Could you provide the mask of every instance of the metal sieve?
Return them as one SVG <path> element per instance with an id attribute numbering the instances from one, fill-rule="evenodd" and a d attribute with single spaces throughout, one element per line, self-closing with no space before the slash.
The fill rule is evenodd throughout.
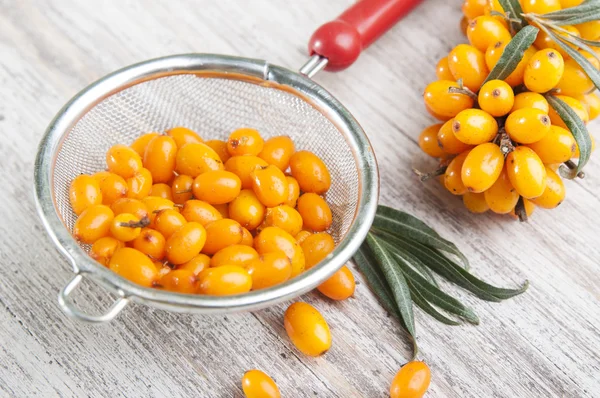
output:
<path id="1" fill-rule="evenodd" d="M 346 263 L 364 240 L 375 214 L 378 196 L 378 171 L 373 151 L 363 130 L 345 107 L 309 77 L 324 67 L 335 71 L 350 65 L 360 52 L 406 13 L 417 1 L 364 0 L 357 3 L 336 20 L 322 26 L 311 39 L 312 57 L 299 73 L 259 60 L 211 54 L 184 54 L 150 60 L 121 69 L 95 82 L 79 93 L 64 106 L 50 124 L 40 144 L 35 165 L 35 189 L 37 209 L 45 228 L 56 246 L 72 266 L 75 276 L 59 293 L 59 304 L 65 313 L 80 320 L 91 322 L 111 321 L 130 301 L 178 312 L 222 313 L 257 309 L 294 298 L 314 288 Z M 189 127 L 205 138 L 226 139 L 230 132 L 240 127 L 254 127 L 266 138 L 277 135 L 289 135 L 299 148 L 312 151 L 324 160 L 332 174 L 332 185 L 326 196 L 333 213 L 333 224 L 330 231 L 337 244 L 335 250 L 319 264 L 295 278 L 275 287 L 234 296 L 219 297 L 173 293 L 139 286 L 117 275 L 88 256 L 89 246 L 76 242 L 71 233 L 76 217 L 70 208 L 68 190 L 70 181 L 80 173 L 92 173 L 105 169 L 105 152 L 116 143 L 130 143 L 141 134 L 152 131 L 163 131 L 177 125 Z M 116 295 L 117 299 L 105 314 L 88 315 L 76 307 L 68 296 L 84 278 L 89 278 Z M 358 50 L 348 50 L 347 32 L 353 32 Z M 339 45 L 332 44 L 333 37 Z"/>

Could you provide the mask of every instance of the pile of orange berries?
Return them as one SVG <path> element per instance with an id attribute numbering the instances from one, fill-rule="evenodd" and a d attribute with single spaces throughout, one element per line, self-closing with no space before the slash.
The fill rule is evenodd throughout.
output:
<path id="1" fill-rule="evenodd" d="M 182 127 L 175 127 L 162 134 L 154 132 L 142 135 L 129 146 L 120 144 L 112 146 L 106 153 L 107 170 L 91 175 L 79 175 L 70 184 L 70 199 L 73 211 L 78 216 L 72 232 L 78 241 L 91 245 L 90 256 L 123 277 L 143 286 L 184 293 L 215 295 L 239 294 L 276 285 L 296 276 L 315 265 L 328 255 L 335 247 L 334 239 L 327 231 L 332 223 L 332 211 L 324 198 L 332 179 L 325 163 L 311 151 L 296 151 L 294 142 L 288 136 L 276 136 L 265 141 L 256 129 L 244 128 L 233 131 L 227 141 L 216 140 L 204 141 L 195 131 Z M 354 277 L 346 266 L 318 288 L 324 294 L 338 301 L 354 294 Z"/>
<path id="2" fill-rule="evenodd" d="M 426 108 L 432 115 L 443 122 L 430 126 L 423 130 L 419 138 L 419 145 L 425 153 L 440 160 L 443 185 L 454 195 L 462 195 L 465 206 L 472 212 L 481 213 L 489 210 L 501 214 L 515 214 L 515 207 L 521 201 L 521 214 L 530 215 L 535 207 L 550 209 L 559 205 L 565 197 L 565 188 L 557 169 L 563 163 L 573 168 L 571 159 L 579 157 L 579 148 L 572 134 L 555 110 L 551 108 L 544 95 L 554 95 L 570 106 L 585 124 L 600 115 L 600 99 L 594 91 L 595 87 L 580 65 L 542 31 L 511 74 L 503 80 L 486 80 L 512 37 L 506 19 L 496 13 L 505 13 L 498 0 L 465 0 L 463 6 L 465 18 L 461 24 L 470 44 L 459 44 L 438 62 L 436 69 L 437 80 L 426 87 L 424 97 Z M 583 0 L 521 0 L 524 13 L 544 14 L 580 4 Z M 600 37 L 600 21 L 591 21 L 579 25 L 562 27 L 584 39 L 597 41 Z M 593 54 L 578 49 L 597 69 L 600 64 Z"/>

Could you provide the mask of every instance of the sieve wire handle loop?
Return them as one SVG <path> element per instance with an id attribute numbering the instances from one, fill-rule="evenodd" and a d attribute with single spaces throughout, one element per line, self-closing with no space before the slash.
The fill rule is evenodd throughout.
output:
<path id="1" fill-rule="evenodd" d="M 83 279 L 83 273 L 77 273 L 65 286 L 59 293 L 58 300 L 59 305 L 63 311 L 69 316 L 78 320 L 91 323 L 103 323 L 108 322 L 115 318 L 125 307 L 129 303 L 129 299 L 125 297 L 119 297 L 108 310 L 107 312 L 101 315 L 91 315 L 83 312 L 75 306 L 69 298 L 70 293 L 76 288 Z"/>
<path id="2" fill-rule="evenodd" d="M 361 52 L 374 42 L 423 0 L 359 0 L 334 20 L 326 23 L 316 30 L 309 41 L 309 52 L 311 56 L 317 56 L 321 59 L 326 59 L 325 64 L 315 64 L 329 71 L 335 71 L 342 70 L 348 67 L 357 59 Z M 310 77 L 311 73 L 306 73 L 302 72 Z"/>

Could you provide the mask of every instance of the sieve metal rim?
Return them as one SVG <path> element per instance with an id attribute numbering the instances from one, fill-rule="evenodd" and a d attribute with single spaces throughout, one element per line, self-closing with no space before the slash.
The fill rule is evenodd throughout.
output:
<path id="1" fill-rule="evenodd" d="M 299 296 L 314 288 L 330 276 L 351 258 L 365 238 L 374 218 L 379 194 L 379 176 L 375 156 L 365 132 L 346 108 L 327 91 L 309 78 L 288 69 L 270 64 L 262 60 L 212 54 L 180 54 L 148 60 L 116 71 L 91 84 L 76 95 L 61 109 L 49 125 L 40 143 L 34 167 L 34 182 L 36 209 L 47 232 L 57 249 L 71 264 L 76 276 L 62 291 L 59 300 L 64 310 L 71 315 L 84 320 L 94 321 L 93 317 L 88 317 L 65 305 L 66 296 L 81 279 L 81 275 L 86 275 L 126 301 L 119 302 L 119 310 L 110 317 L 98 317 L 96 321 L 111 320 L 129 300 L 176 312 L 225 313 L 261 309 Z M 139 286 L 119 276 L 90 258 L 79 246 L 62 221 L 54 204 L 52 172 L 61 144 L 69 132 L 87 111 L 106 98 L 128 87 L 151 79 L 182 73 L 218 73 L 220 77 L 245 78 L 256 83 L 293 91 L 318 109 L 341 131 L 354 154 L 359 178 L 359 195 L 356 212 L 352 224 L 333 252 L 319 264 L 301 275 L 283 284 L 271 288 L 234 296 L 219 297 L 173 293 Z"/>

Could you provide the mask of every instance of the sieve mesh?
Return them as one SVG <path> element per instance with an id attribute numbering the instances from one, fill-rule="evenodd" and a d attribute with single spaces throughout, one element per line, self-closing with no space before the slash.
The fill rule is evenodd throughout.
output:
<path id="1" fill-rule="evenodd" d="M 92 174 L 105 168 L 105 153 L 110 146 L 119 143 L 129 144 L 141 134 L 152 131 L 162 131 L 175 126 L 184 126 L 193 129 L 206 139 L 226 139 L 231 131 L 241 127 L 255 128 L 266 138 L 278 135 L 289 135 L 295 142 L 297 148 L 309 150 L 321 157 L 328 166 L 332 177 L 332 185 L 326 196 L 333 213 L 332 234 L 337 243 L 343 238 L 353 221 L 358 202 L 359 188 L 357 164 L 352 151 L 344 136 L 327 117 L 301 98 L 287 91 L 240 80 L 183 74 L 163 77 L 137 84 L 116 93 L 91 108 L 66 136 L 59 150 L 53 171 L 54 199 L 59 214 L 68 229 L 72 230 L 76 217 L 70 208 L 68 190 L 70 181 L 80 173 Z"/>

